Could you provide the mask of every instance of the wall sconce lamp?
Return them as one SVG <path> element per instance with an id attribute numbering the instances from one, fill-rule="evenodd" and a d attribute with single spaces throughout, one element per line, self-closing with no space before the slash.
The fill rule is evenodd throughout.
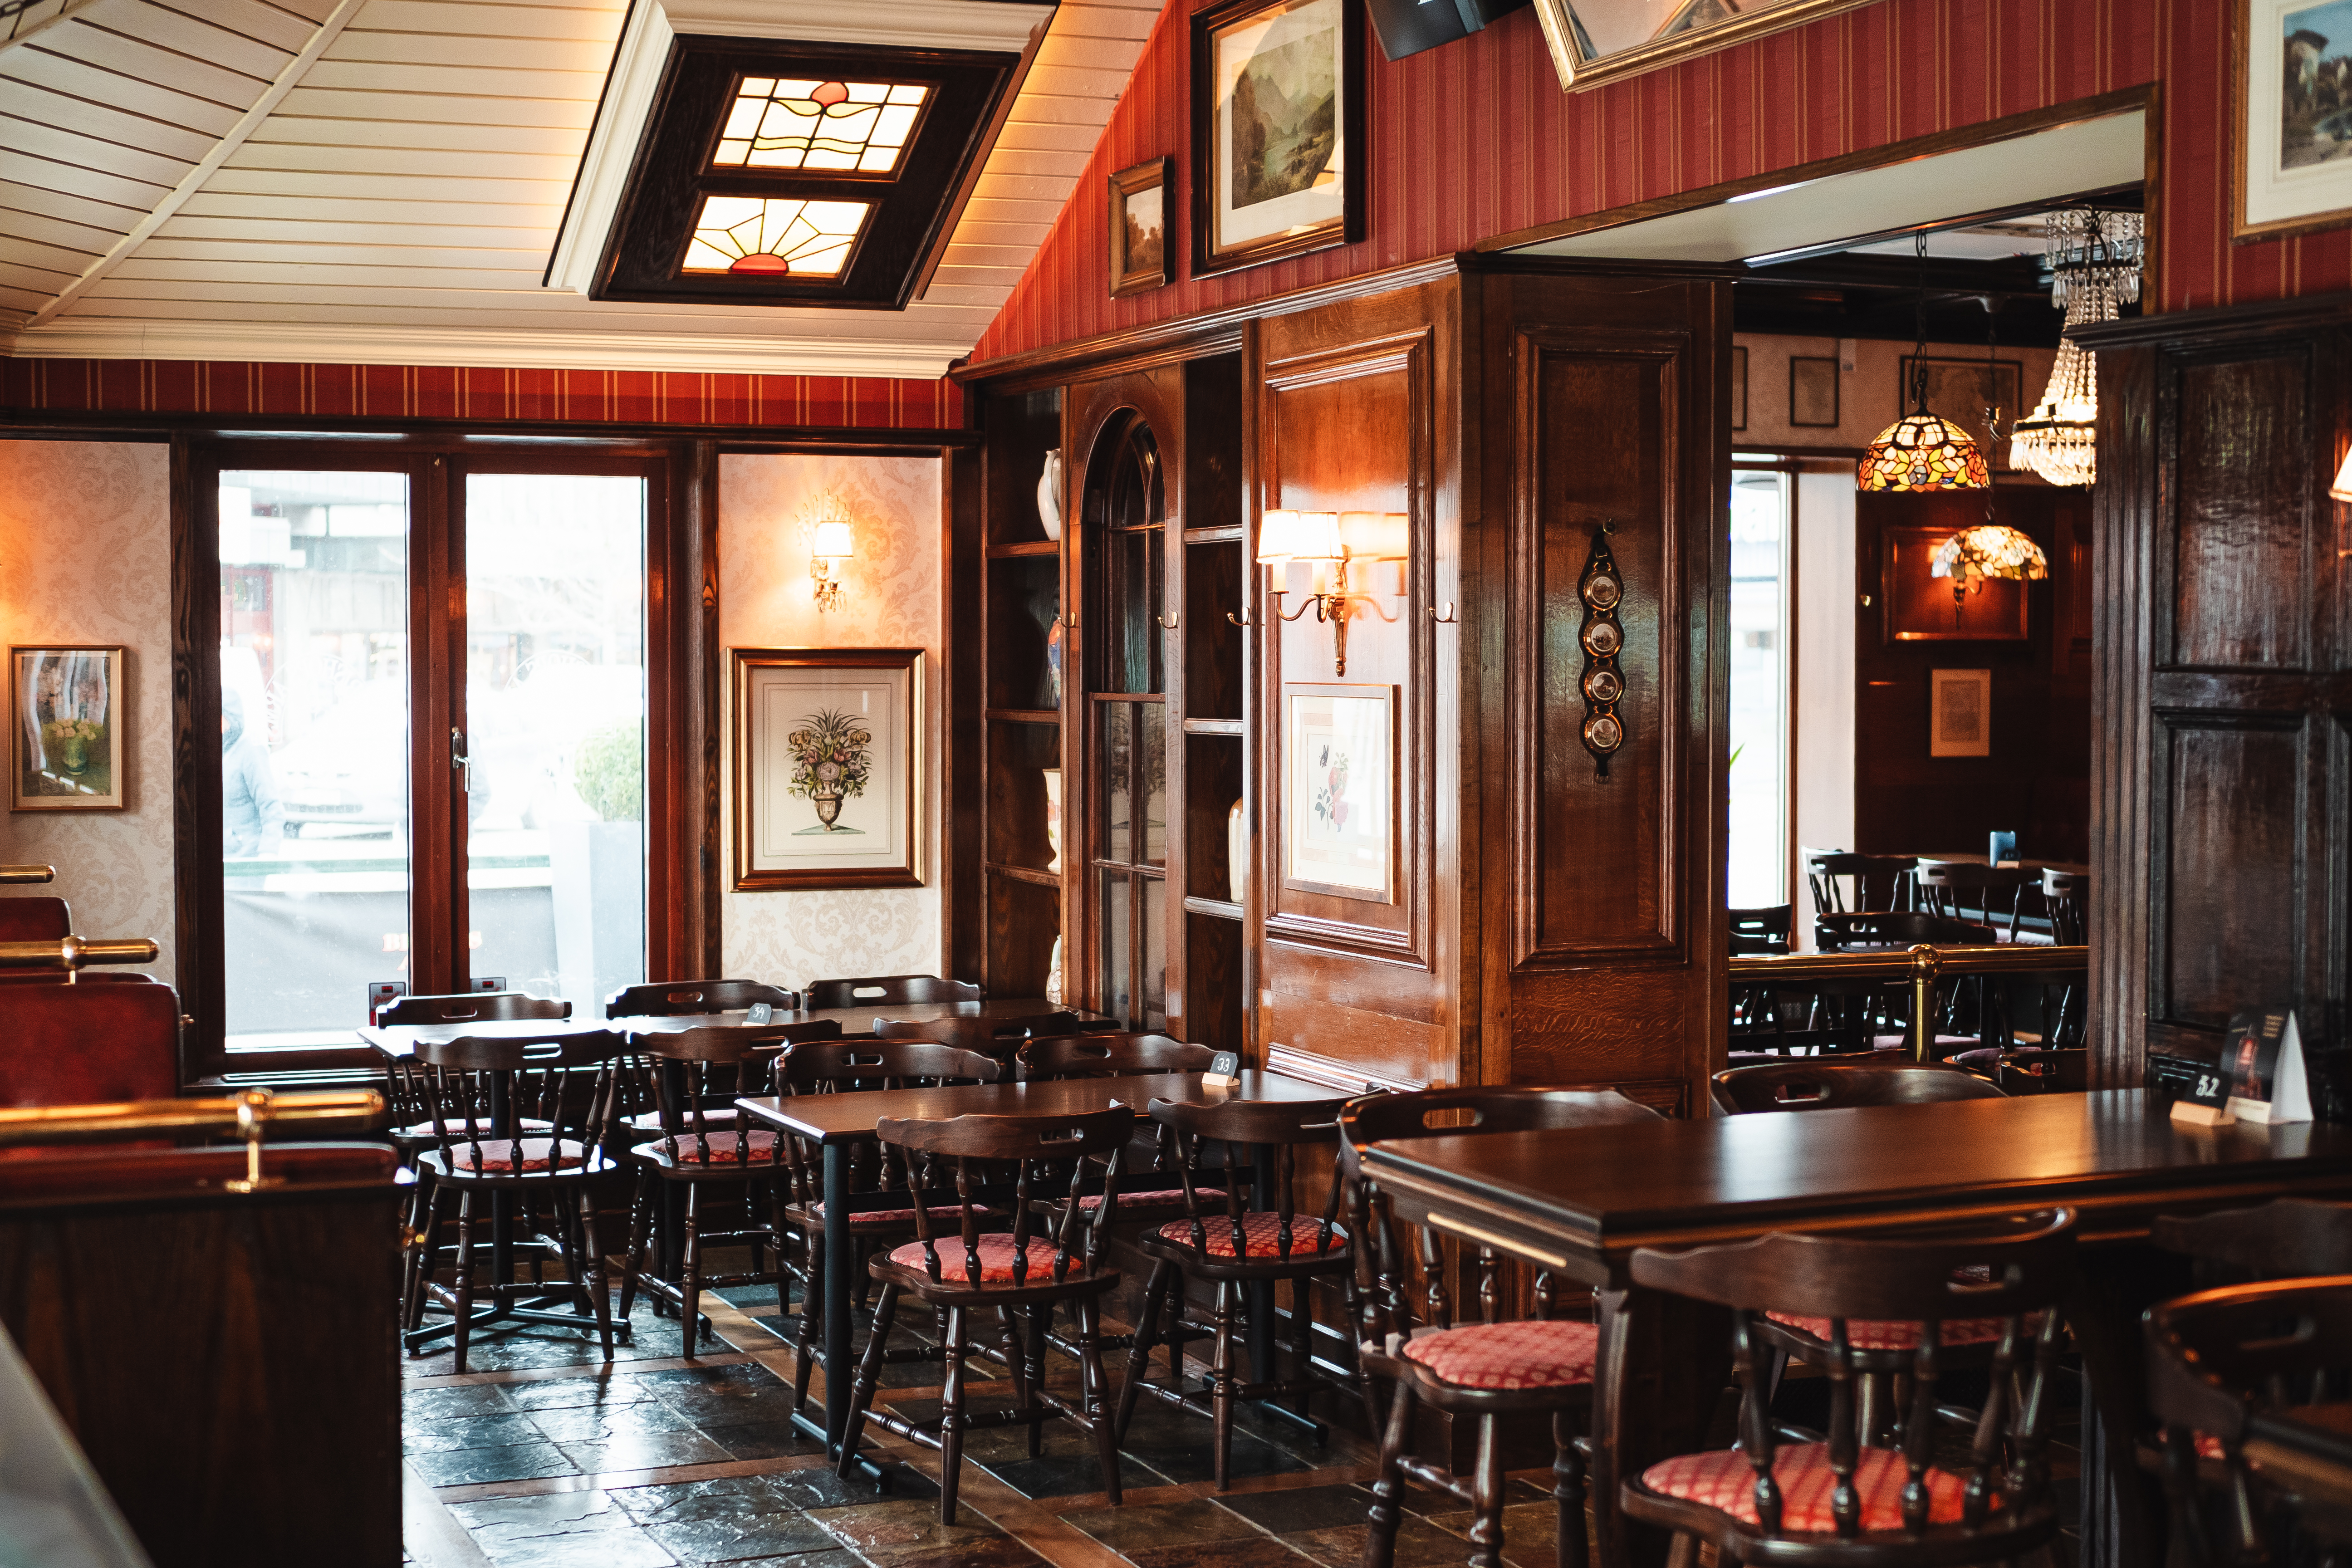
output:
<path id="1" fill-rule="evenodd" d="M 838 574 L 843 563 L 855 555 L 854 534 L 849 521 L 832 520 L 818 522 L 814 529 L 810 568 L 817 609 L 821 613 L 835 607 L 844 584 Z"/>
<path id="2" fill-rule="evenodd" d="M 1348 580 L 1350 554 L 1343 537 L 1346 532 L 1384 538 L 1392 533 L 1401 539 L 1407 521 L 1403 514 L 1316 511 L 1273 509 L 1261 513 L 1256 563 L 1279 568 L 1296 561 L 1317 565 L 1316 586 L 1297 607 L 1285 613 L 1280 603 L 1287 589 L 1277 587 L 1269 590 L 1278 619 L 1294 623 L 1312 609 L 1318 622 L 1333 626 L 1335 676 L 1344 676 L 1346 669 L 1346 633 L 1349 602 L 1362 598 L 1384 621 L 1396 618 L 1381 612 L 1370 595 L 1349 593 Z"/>
<path id="3" fill-rule="evenodd" d="M 2346 458 L 2340 466 L 2329 489 L 2328 494 L 2332 500 L 2341 502 L 2352 502 L 2352 451 L 2347 451 Z"/>

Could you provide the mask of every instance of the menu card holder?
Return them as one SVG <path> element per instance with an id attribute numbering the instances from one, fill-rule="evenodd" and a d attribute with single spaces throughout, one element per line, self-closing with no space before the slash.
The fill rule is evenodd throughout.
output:
<path id="1" fill-rule="evenodd" d="M 2296 1016 L 2291 1008 L 2235 1015 L 2227 1034 L 2220 1067 L 2229 1088 L 2228 1111 L 2243 1121 L 2261 1123 L 2301 1122 L 2313 1120 L 2305 1060 Z"/>

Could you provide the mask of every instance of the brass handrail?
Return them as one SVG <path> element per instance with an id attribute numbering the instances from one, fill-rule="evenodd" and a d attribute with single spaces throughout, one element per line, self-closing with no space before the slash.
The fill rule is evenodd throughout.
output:
<path id="1" fill-rule="evenodd" d="M 53 866 L 33 864 L 0 865 L 0 885 L 28 885 L 51 883 L 57 873 Z"/>
<path id="2" fill-rule="evenodd" d="M 232 1191 L 251 1192 L 280 1184 L 284 1178 L 264 1178 L 260 1155 L 265 1128 L 280 1123 L 371 1121 L 384 1114 L 387 1100 L 375 1089 L 319 1091 L 280 1094 L 257 1089 L 223 1098 L 153 1100 L 78 1105 L 0 1109 L 0 1147 L 73 1142 L 139 1139 L 161 1134 L 236 1130 L 247 1144 L 247 1177 L 226 1184 Z"/>
<path id="3" fill-rule="evenodd" d="M 0 942 L 0 968 L 60 968 L 66 971 L 68 984 L 77 979 L 80 969 L 89 964 L 133 964 L 155 963 L 161 953 L 157 943 L 150 939 L 89 939 L 70 935 L 58 940 Z"/>
<path id="4" fill-rule="evenodd" d="M 1810 981 L 1877 979 L 1910 983 L 1912 993 L 1912 1054 L 1918 1062 L 1930 1059 L 1933 989 L 1939 979 L 2004 973 L 2087 972 L 2090 963 L 2087 945 L 1938 945 L 1920 943 L 1905 950 L 1799 954 L 1748 954 L 1730 957 L 1730 978 L 1734 984 L 1801 984 Z"/>

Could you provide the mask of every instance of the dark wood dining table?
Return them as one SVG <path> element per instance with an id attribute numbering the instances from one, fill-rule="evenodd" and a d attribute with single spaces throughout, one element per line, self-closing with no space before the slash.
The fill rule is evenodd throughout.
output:
<path id="1" fill-rule="evenodd" d="M 1154 1074 L 992 1085 L 741 1098 L 736 1102 L 750 1115 L 822 1148 L 825 1264 L 822 1309 L 824 1419 L 821 1427 L 796 1413 L 793 1423 L 837 1455 L 846 1427 L 852 1389 L 853 1279 L 850 1215 L 861 1210 L 906 1207 L 909 1200 L 902 1191 L 852 1194 L 851 1155 L 856 1145 L 875 1143 L 877 1121 L 891 1118 L 937 1120 L 969 1114 L 1079 1114 L 1125 1104 L 1141 1116 L 1154 1099 L 1190 1103 L 1256 1100 L 1329 1105 L 1334 1114 L 1353 1095 L 1322 1085 L 1256 1069 L 1244 1069 L 1236 1087 L 1209 1089 L 1199 1073 Z M 1253 1375 L 1265 1378 L 1272 1351 L 1271 1290 L 1249 1313 Z M 950 1193 L 932 1201 L 954 1201 Z"/>
<path id="2" fill-rule="evenodd" d="M 1731 1242 L 1779 1230 L 1831 1231 L 2007 1214 L 2063 1205 L 2077 1211 L 2083 1276 L 2066 1316 L 2083 1355 L 2092 1409 L 2084 1413 L 2084 1564 L 2132 1568 L 2161 1561 L 2159 1510 L 2132 1458 L 2143 1405 L 2139 1312 L 2181 1284 L 2142 1244 L 2154 1216 L 2251 1206 L 2282 1196 L 2352 1197 L 2352 1128 L 2325 1122 L 2183 1129 L 2144 1089 L 1649 1122 L 1576 1131 L 1436 1137 L 1370 1146 L 1364 1164 L 1401 1215 L 1591 1284 L 1600 1291 L 1592 1469 L 1600 1562 L 1612 1567 L 1664 1561 L 1664 1534 L 1624 1521 L 1614 1506 L 1620 1481 L 1674 1454 L 1696 1451 L 1728 1370 L 1727 1316 L 1717 1309 L 1632 1287 L 1627 1264 L 1635 1249 Z"/>

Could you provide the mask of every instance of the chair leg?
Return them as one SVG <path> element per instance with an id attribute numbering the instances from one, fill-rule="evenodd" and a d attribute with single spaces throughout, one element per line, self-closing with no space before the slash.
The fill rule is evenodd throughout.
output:
<path id="1" fill-rule="evenodd" d="M 426 1287 L 432 1279 L 438 1247 L 444 1192 L 426 1176 L 420 1176 L 419 1183 L 424 1201 L 424 1215 L 420 1233 L 407 1273 L 404 1308 L 403 1329 L 412 1331 L 420 1327 L 428 1298 Z"/>
<path id="2" fill-rule="evenodd" d="M 876 1309 L 866 1353 L 856 1374 L 847 1425 L 845 1431 L 837 1471 L 844 1479 L 849 1479 L 856 1466 L 860 1437 L 869 1406 L 877 1386 L 885 1351 L 895 1319 L 899 1292 L 896 1286 L 886 1283 Z M 829 1379 L 843 1369 L 828 1369 Z"/>
<path id="3" fill-rule="evenodd" d="M 1555 1411 L 1552 1421 L 1556 1448 L 1553 1495 L 1556 1506 L 1556 1568 L 1587 1568 L 1589 1551 L 1585 1509 L 1586 1488 L 1581 1457 L 1570 1412 Z"/>
<path id="4" fill-rule="evenodd" d="M 1383 1435 L 1372 1491 L 1363 1568 L 1391 1568 L 1400 1521 L 1400 1506 L 1402 1490 L 1402 1460 L 1411 1427 L 1415 1399 L 1410 1379 L 1398 1376 L 1391 1414 Z"/>
<path id="5" fill-rule="evenodd" d="M 791 1314 L 790 1289 L 791 1270 L 788 1242 L 786 1183 L 780 1177 L 772 1177 L 767 1184 L 771 1201 L 771 1226 L 780 1323 Z"/>
<path id="6" fill-rule="evenodd" d="M 1007 1305 L 996 1309 L 1015 1407 L 1032 1416 L 1028 1423 L 1031 1457 L 1037 1458 L 1042 1448 L 1042 1412 L 1032 1395 L 1024 1330 L 1016 1308 Z"/>
<path id="7" fill-rule="evenodd" d="M 1157 1260 L 1145 1290 L 1141 1313 L 1134 1332 L 1124 1384 L 1118 1405 L 1115 1431 L 1118 1441 L 1124 1442 L 1144 1380 L 1148 1377 L 1150 1356 L 1157 1337 L 1162 1300 L 1176 1267 L 1167 1259 Z M 1176 1360 L 1176 1385 L 1181 1393 L 1181 1358 L 1175 1347 L 1171 1346 L 1171 1358 Z"/>
<path id="8" fill-rule="evenodd" d="M 807 1260 L 795 1352 L 793 1415 L 800 1415 L 805 1408 L 818 1350 L 821 1324 L 819 1314 L 824 1296 L 824 1251 L 821 1234 L 812 1233 L 807 1238 L 805 1257 Z"/>
<path id="9" fill-rule="evenodd" d="M 684 1247 L 680 1285 L 683 1357 L 693 1358 L 698 1342 L 699 1242 L 698 1202 L 702 1183 L 688 1182 L 683 1227 Z"/>
<path id="10" fill-rule="evenodd" d="M 631 1316 L 637 1285 L 645 1265 L 646 1249 L 650 1247 L 648 1186 L 651 1178 L 648 1169 L 639 1166 L 631 1205 L 628 1237 L 624 1256 L 624 1268 L 618 1313 L 623 1321 Z"/>
<path id="11" fill-rule="evenodd" d="M 1230 1489 L 1231 1449 L 1234 1408 L 1233 1357 L 1235 1285 L 1231 1280 L 1216 1281 L 1213 1319 L 1215 1331 L 1211 1376 L 1213 1416 L 1213 1461 L 1214 1489 L 1221 1493 Z"/>
<path id="12" fill-rule="evenodd" d="M 584 1182 L 579 1187 L 578 1205 L 587 1265 L 585 1271 L 604 1358 L 608 1363 L 614 1358 L 614 1332 L 605 1258 L 598 1241 L 593 1198 Z"/>
<path id="13" fill-rule="evenodd" d="M 964 1435 L 964 1362 L 967 1352 L 967 1310 L 960 1305 L 949 1309 L 940 1441 L 941 1457 L 940 1517 L 942 1525 L 954 1524 Z"/>
<path id="14" fill-rule="evenodd" d="M 467 1370 L 467 1353 L 470 1334 L 474 1267 L 473 1224 L 475 1192 L 469 1185 L 461 1193 L 458 1212 L 458 1254 L 455 1283 L 455 1327 L 453 1345 L 456 1373 L 462 1373 Z"/>
<path id="15" fill-rule="evenodd" d="M 1078 1321 L 1082 1384 L 1082 1406 L 1095 1441 L 1107 1499 L 1115 1507 L 1122 1503 L 1117 1438 L 1113 1432 L 1107 1376 L 1100 1353 L 1100 1310 L 1098 1298 L 1089 1298 L 1075 1303 Z"/>
<path id="16" fill-rule="evenodd" d="M 1502 1518 L 1504 1479 L 1496 1418 L 1490 1414 L 1478 1416 L 1477 1449 L 1473 1481 L 1474 1516 L 1469 1534 L 1472 1549 L 1469 1562 L 1472 1568 L 1502 1568 Z"/>

